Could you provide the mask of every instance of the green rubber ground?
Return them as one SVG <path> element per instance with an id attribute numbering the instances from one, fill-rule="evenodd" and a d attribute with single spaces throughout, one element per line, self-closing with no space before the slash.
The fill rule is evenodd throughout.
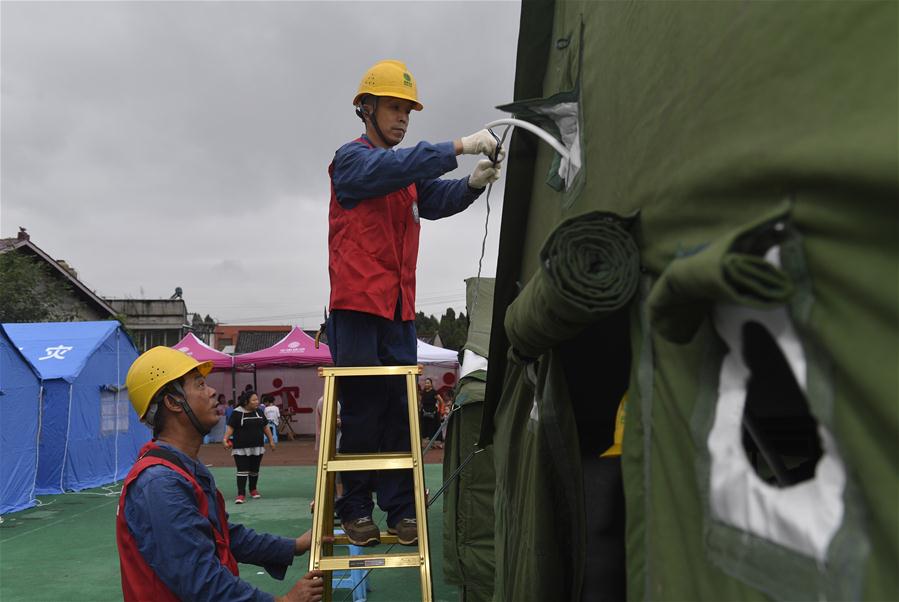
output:
<path id="1" fill-rule="evenodd" d="M 52 602 L 121 600 L 119 564 L 115 541 L 115 516 L 118 498 L 100 488 L 78 493 L 41 497 L 42 506 L 4 516 L 0 529 L 0 602 L 41 601 Z M 309 504 L 313 494 L 314 466 L 262 468 L 259 487 L 264 497 L 239 506 L 233 504 L 236 487 L 233 468 L 211 469 L 226 500 L 231 522 L 240 522 L 256 530 L 294 537 L 311 527 Z M 368 602 L 400 602 L 420 600 L 418 569 L 383 569 L 370 572 Z M 432 571 L 435 600 L 450 602 L 459 599 L 457 587 L 444 583 L 442 572 L 442 500 L 437 500 L 429 510 Z M 284 594 L 293 582 L 307 572 L 308 556 L 300 556 L 289 569 L 285 581 L 276 581 L 253 565 L 240 565 L 241 577 L 264 591 L 277 595 Z M 442 475 L 442 466 L 433 464 L 424 466 L 426 482 L 432 491 L 438 490 Z M 348 590 L 335 590 L 334 601 L 351 600 Z M 376 507 L 375 520 L 386 529 L 383 517 Z M 118 487 L 108 489 L 117 493 Z"/>

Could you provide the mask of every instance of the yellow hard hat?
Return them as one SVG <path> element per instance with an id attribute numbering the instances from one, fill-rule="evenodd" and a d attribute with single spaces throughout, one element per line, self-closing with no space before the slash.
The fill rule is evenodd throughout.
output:
<path id="1" fill-rule="evenodd" d="M 126 385 L 131 403 L 139 417 L 143 420 L 154 396 L 167 384 L 181 377 L 195 369 L 205 376 L 211 371 L 213 366 L 212 362 L 199 362 L 192 357 L 180 351 L 165 346 L 157 346 L 145 352 L 136 359 L 129 370 L 126 379 Z"/>
<path id="2" fill-rule="evenodd" d="M 414 110 L 420 111 L 424 108 L 418 100 L 416 81 L 402 61 L 394 60 L 382 60 L 375 64 L 366 72 L 361 81 L 356 95 L 352 104 L 358 105 L 363 96 L 369 94 L 376 96 L 389 96 L 412 101 Z"/>

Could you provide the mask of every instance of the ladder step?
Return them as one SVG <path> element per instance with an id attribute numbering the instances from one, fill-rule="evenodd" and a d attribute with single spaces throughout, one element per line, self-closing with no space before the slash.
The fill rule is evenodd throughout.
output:
<path id="1" fill-rule="evenodd" d="M 423 562 L 421 555 L 417 553 L 405 554 L 365 555 L 330 557 L 324 557 L 320 559 L 319 566 L 320 570 L 328 571 L 339 570 L 389 568 L 412 567 L 420 567 Z"/>
<path id="2" fill-rule="evenodd" d="M 358 454 L 339 454 L 333 459 L 327 461 L 324 471 L 331 472 L 376 470 L 409 469 L 414 468 L 414 462 L 410 452 L 400 452 L 396 453 Z"/>
<path id="3" fill-rule="evenodd" d="M 397 536 L 386 531 L 382 531 L 380 535 L 380 543 L 383 545 L 397 544 L 398 540 Z M 346 535 L 334 535 L 334 545 L 355 545 L 351 543 Z"/>
<path id="4" fill-rule="evenodd" d="M 318 372 L 319 376 L 326 377 L 369 376 L 399 376 L 418 375 L 422 374 L 422 366 L 373 366 L 371 367 L 319 367 Z"/>

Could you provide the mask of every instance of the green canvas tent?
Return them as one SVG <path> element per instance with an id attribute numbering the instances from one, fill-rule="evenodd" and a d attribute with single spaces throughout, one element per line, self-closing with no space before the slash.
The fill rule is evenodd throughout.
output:
<path id="1" fill-rule="evenodd" d="M 549 131 L 566 145 L 567 157 L 517 128 L 510 141 L 481 444 L 495 448 L 495 600 L 699 600 L 896 599 L 899 595 L 897 458 L 899 454 L 897 276 L 899 5 L 893 2 L 591 2 L 538 0 L 522 2 L 514 102 L 502 108 Z M 616 410 L 627 393 L 622 457 L 601 457 L 613 440 Z"/>
<path id="2" fill-rule="evenodd" d="M 460 375 L 456 390 L 454 407 L 448 419 L 444 457 L 444 482 L 460 471 L 445 490 L 444 513 L 444 575 L 447 582 L 458 585 L 462 602 L 488 602 L 493 599 L 495 566 L 494 555 L 494 467 L 493 448 L 490 444 L 475 454 L 481 428 L 488 364 L 487 359 L 493 307 L 494 278 L 471 278 L 466 280 L 469 326 Z"/>

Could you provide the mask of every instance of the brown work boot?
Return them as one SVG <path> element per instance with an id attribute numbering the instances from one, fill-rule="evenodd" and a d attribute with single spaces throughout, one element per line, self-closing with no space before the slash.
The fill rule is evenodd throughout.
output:
<path id="1" fill-rule="evenodd" d="M 418 537 L 417 522 L 415 518 L 406 518 L 401 520 L 393 527 L 388 527 L 388 533 L 396 535 L 400 544 L 409 546 L 416 545 L 418 541 Z"/>
<path id="2" fill-rule="evenodd" d="M 343 529 L 349 540 L 353 545 L 365 547 L 366 546 L 374 546 L 380 544 L 380 532 L 378 527 L 373 523 L 372 518 L 369 516 L 342 522 Z"/>

